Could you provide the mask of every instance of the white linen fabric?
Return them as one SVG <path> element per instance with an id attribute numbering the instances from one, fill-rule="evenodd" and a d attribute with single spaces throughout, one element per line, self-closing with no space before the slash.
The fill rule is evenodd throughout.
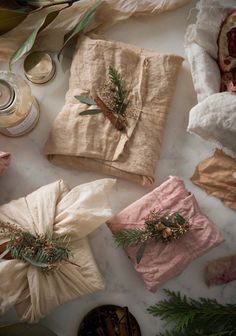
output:
<path id="1" fill-rule="evenodd" d="M 228 92 L 220 92 L 220 85 L 221 77 L 220 70 L 217 63 L 218 53 L 218 49 L 217 40 L 222 22 L 235 5 L 235 0 L 200 0 L 197 4 L 198 13 L 196 23 L 189 26 L 186 33 L 185 40 L 185 50 L 187 58 L 190 64 L 193 81 L 198 100 L 198 104 L 191 109 L 189 118 L 188 131 L 196 134 L 207 140 L 211 140 L 219 146 L 230 150 L 236 153 L 236 108 L 236 94 Z"/>
<path id="2" fill-rule="evenodd" d="M 38 268 L 16 259 L 0 261 L 0 313 L 4 313 L 14 305 L 20 319 L 30 322 L 36 322 L 57 306 L 67 301 L 104 288 L 104 281 L 99 271 L 88 242 L 87 236 L 107 220 L 113 214 L 106 198 L 116 180 L 110 179 L 103 179 L 78 186 L 70 190 L 62 180 L 47 185 L 24 197 L 13 201 L 0 207 L 0 220 L 5 222 L 16 223 L 24 230 L 39 235 L 47 233 L 57 237 L 67 237 L 70 241 L 70 247 L 73 254 L 72 261 L 80 267 L 70 263 L 64 263 L 57 269 L 44 273 Z M 8 240 L 0 240 L 0 245 Z"/>

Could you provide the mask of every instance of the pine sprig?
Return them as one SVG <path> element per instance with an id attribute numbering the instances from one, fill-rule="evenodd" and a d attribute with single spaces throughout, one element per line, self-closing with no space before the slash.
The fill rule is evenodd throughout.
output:
<path id="1" fill-rule="evenodd" d="M 45 271 L 48 271 L 58 266 L 59 263 L 63 261 L 70 262 L 69 258 L 72 254 L 69 245 L 69 241 L 66 237 L 62 238 L 58 237 L 54 237 L 48 234 L 40 235 L 34 235 L 28 231 L 24 231 L 19 227 L 15 224 L 0 222 L 0 238 L 10 238 L 8 243 L 6 249 L 0 258 L 5 256 L 6 252 L 9 252 L 13 258 L 26 262 Z"/>
<path id="2" fill-rule="evenodd" d="M 160 332 L 159 336 L 195 336 L 199 335 L 206 336 L 236 336 L 236 304 L 228 304 L 224 305 L 219 303 L 214 299 L 204 298 L 197 299 L 188 298 L 184 295 L 182 295 L 178 292 L 173 292 L 169 290 L 165 290 L 168 297 L 166 300 L 162 300 L 157 304 L 148 308 L 148 312 L 154 316 L 158 316 L 163 320 L 165 320 L 167 327 L 171 327 L 172 329 L 164 334 Z"/>
<path id="3" fill-rule="evenodd" d="M 142 228 L 132 228 L 116 231 L 113 235 L 117 245 L 126 248 L 133 246 L 140 245 L 137 251 L 136 258 L 138 264 L 141 260 L 145 251 L 147 244 L 146 244 L 148 240 L 152 240 L 156 242 L 160 242 L 167 243 L 180 238 L 184 234 L 189 231 L 189 225 L 186 219 L 178 213 L 167 213 L 163 214 L 155 210 L 150 212 L 148 216 L 145 218 L 144 227 Z"/>
<path id="4" fill-rule="evenodd" d="M 117 246 L 123 247 L 126 248 L 139 244 L 146 236 L 146 232 L 142 229 L 138 228 L 134 229 L 127 229 L 118 231 L 114 233 L 114 237 L 117 244 Z"/>
<path id="5" fill-rule="evenodd" d="M 125 88 L 124 82 L 120 73 L 114 68 L 110 66 L 109 67 L 109 72 L 108 70 L 110 80 L 113 85 L 112 91 L 114 92 L 115 106 L 116 113 L 122 115 L 120 116 L 125 116 L 125 112 L 127 105 L 126 98 L 127 100 L 128 93 L 126 89 Z"/>

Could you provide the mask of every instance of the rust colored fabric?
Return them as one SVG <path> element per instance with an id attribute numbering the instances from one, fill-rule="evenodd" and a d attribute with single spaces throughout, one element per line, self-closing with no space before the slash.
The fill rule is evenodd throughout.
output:
<path id="1" fill-rule="evenodd" d="M 7 152 L 0 151 L 0 175 L 2 175 L 9 166 L 10 165 L 11 155 L 10 153 L 5 153 Z"/>
<path id="2" fill-rule="evenodd" d="M 229 207 L 236 210 L 236 160 L 226 154 L 221 150 L 217 149 L 213 155 L 199 163 L 195 170 L 194 174 L 191 178 L 192 182 L 197 185 L 204 190 L 210 195 L 217 197 Z"/>

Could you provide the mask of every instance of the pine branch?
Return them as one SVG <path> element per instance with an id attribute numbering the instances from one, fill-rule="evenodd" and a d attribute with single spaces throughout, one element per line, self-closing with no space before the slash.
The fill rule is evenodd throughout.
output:
<path id="1" fill-rule="evenodd" d="M 110 66 L 109 69 L 109 76 L 110 80 L 114 87 L 114 94 L 116 109 L 116 113 L 121 115 L 124 116 L 125 114 L 125 110 L 127 106 L 126 100 L 128 93 L 124 86 L 123 80 L 121 74 L 114 68 Z"/>
<path id="2" fill-rule="evenodd" d="M 160 212 L 153 210 L 149 214 L 145 219 L 144 226 L 143 228 L 134 228 L 121 230 L 114 233 L 114 238 L 118 246 L 125 248 L 133 246 L 140 244 L 136 257 L 137 263 L 141 261 L 143 255 L 147 244 L 145 243 L 149 240 L 152 240 L 156 242 L 161 242 L 166 243 L 178 239 L 187 232 L 189 231 L 189 225 L 186 219 L 178 213 L 171 213 L 161 214 Z"/>
<path id="3" fill-rule="evenodd" d="M 201 298 L 197 300 L 188 298 L 178 292 L 176 293 L 165 289 L 168 299 L 161 301 L 157 304 L 148 308 L 148 312 L 154 316 L 158 316 L 163 320 L 165 320 L 167 326 L 172 327 L 172 330 L 163 335 L 159 333 L 159 336 L 186 336 L 184 335 L 193 336 L 197 335 L 208 336 L 236 336 L 236 304 L 229 304 L 225 305 L 218 303 L 215 299 Z"/>
<path id="4" fill-rule="evenodd" d="M 126 248 L 139 244 L 146 235 L 146 233 L 143 229 L 137 228 L 133 229 L 127 229 L 118 231 L 113 234 L 115 240 L 118 246 L 120 246 Z"/>
<path id="5" fill-rule="evenodd" d="M 20 260 L 41 268 L 47 271 L 52 269 L 56 267 L 60 262 L 65 261 L 70 263 L 69 258 L 72 254 L 69 246 L 69 242 L 66 237 L 62 238 L 55 238 L 48 234 L 42 235 L 34 235 L 28 231 L 24 231 L 16 225 L 9 223 L 5 223 L 0 221 L 0 237 L 5 237 L 11 238 L 7 245 L 6 250 L 11 254 L 12 258 Z M 5 257 L 5 253 L 1 253 L 1 258 Z"/>

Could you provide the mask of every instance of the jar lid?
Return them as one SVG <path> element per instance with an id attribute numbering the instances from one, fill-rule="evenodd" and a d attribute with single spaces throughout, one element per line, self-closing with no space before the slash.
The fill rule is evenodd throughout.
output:
<path id="1" fill-rule="evenodd" d="M 52 78 L 55 73 L 55 64 L 51 57 L 48 53 L 36 51 L 31 53 L 25 58 L 24 63 L 24 68 L 25 76 L 32 82 L 36 84 L 42 84 L 47 82 Z"/>
<path id="2" fill-rule="evenodd" d="M 12 103 L 14 99 L 15 94 L 14 90 L 10 84 L 7 81 L 0 79 L 0 111 L 3 110 L 4 110 L 9 107 Z"/>

